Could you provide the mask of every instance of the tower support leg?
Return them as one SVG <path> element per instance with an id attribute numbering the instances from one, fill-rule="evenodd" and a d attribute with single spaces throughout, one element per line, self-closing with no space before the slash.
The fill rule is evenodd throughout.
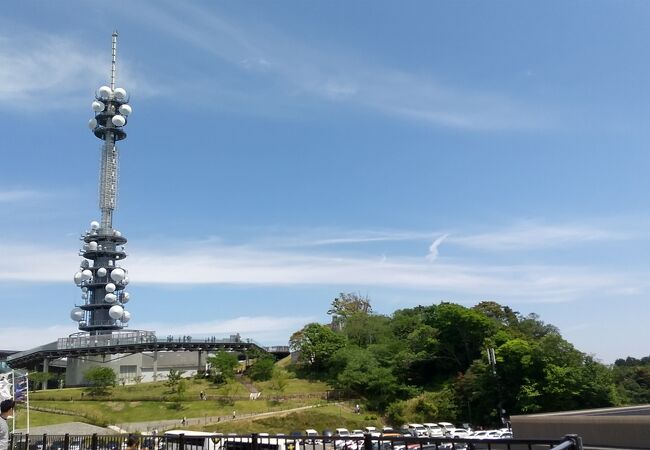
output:
<path id="1" fill-rule="evenodd" d="M 157 381 L 158 375 L 158 352 L 156 351 L 154 351 L 153 358 L 153 381 Z"/>
<path id="2" fill-rule="evenodd" d="M 43 372 L 45 373 L 49 373 L 49 365 L 50 361 L 48 358 L 44 358 L 43 363 Z M 45 383 L 44 381 L 42 387 L 43 390 L 47 390 L 47 387 L 48 383 L 46 379 Z"/>

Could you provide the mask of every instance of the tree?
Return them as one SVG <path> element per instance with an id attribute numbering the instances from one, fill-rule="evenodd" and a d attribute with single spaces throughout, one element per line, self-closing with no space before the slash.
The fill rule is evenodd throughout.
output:
<path id="1" fill-rule="evenodd" d="M 288 378 L 287 373 L 283 370 L 276 368 L 273 373 L 269 387 L 275 397 L 275 401 L 279 401 L 285 391 L 288 384 Z"/>
<path id="2" fill-rule="evenodd" d="M 328 361 L 334 353 L 345 345 L 345 338 L 328 327 L 316 323 L 312 323 L 307 325 L 301 330 L 293 334 L 290 339 L 290 348 L 294 351 L 299 352 L 298 362 L 312 373 L 324 375 L 327 371 L 328 367 Z"/>
<path id="3" fill-rule="evenodd" d="M 231 352 L 220 351 L 212 357 L 208 358 L 208 362 L 209 362 L 214 371 L 213 381 L 219 383 L 223 383 L 234 378 L 235 376 L 235 370 L 239 363 L 237 356 Z"/>
<path id="4" fill-rule="evenodd" d="M 272 356 L 268 355 L 260 356 L 247 371 L 250 378 L 255 381 L 264 381 L 268 380 L 272 378 L 275 364 L 275 360 Z"/>
<path id="5" fill-rule="evenodd" d="M 28 374 L 28 379 L 35 385 L 40 387 L 40 389 L 44 389 L 43 388 L 47 382 L 55 377 L 55 374 L 47 372 L 33 372 Z"/>
<path id="6" fill-rule="evenodd" d="M 482 313 L 453 303 L 442 303 L 425 311 L 425 323 L 438 331 L 437 336 L 439 343 L 439 354 L 440 358 L 439 369 L 452 376 L 459 371 L 465 371 L 476 358 L 480 358 L 483 352 L 485 339 L 496 331 L 494 322 Z"/>
<path id="7" fill-rule="evenodd" d="M 342 330 L 349 343 L 362 347 L 366 347 L 370 345 L 386 343 L 392 339 L 390 324 L 390 320 L 387 316 L 361 313 L 355 313 L 347 317 Z"/>
<path id="8" fill-rule="evenodd" d="M 111 388 L 115 386 L 116 384 L 117 377 L 114 371 L 110 367 L 96 366 L 87 370 L 83 375 L 90 385 L 89 390 L 90 395 L 94 396 L 98 396 L 107 394 Z"/>
<path id="9" fill-rule="evenodd" d="M 331 359 L 331 365 L 334 370 L 332 374 L 336 388 L 346 391 L 350 396 L 363 398 L 370 409 L 383 409 L 405 391 L 405 387 L 400 385 L 397 379 L 392 373 L 390 368 L 381 366 L 378 361 L 369 350 L 349 346 L 336 352 Z"/>
<path id="10" fill-rule="evenodd" d="M 372 308 L 368 296 L 364 297 L 357 293 L 340 293 L 338 297 L 333 300 L 330 310 L 328 310 L 327 314 L 332 316 L 332 325 L 337 330 L 341 330 L 349 318 L 354 315 L 367 315 L 372 313 Z"/>
<path id="11" fill-rule="evenodd" d="M 183 371 L 176 369 L 170 369 L 165 385 L 170 388 L 171 393 L 177 393 L 177 388 L 182 378 Z"/>

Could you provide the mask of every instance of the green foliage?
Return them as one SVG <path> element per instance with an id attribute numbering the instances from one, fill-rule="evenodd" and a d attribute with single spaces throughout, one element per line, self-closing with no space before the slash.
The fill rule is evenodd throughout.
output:
<path id="1" fill-rule="evenodd" d="M 336 368 L 332 375 L 335 386 L 347 392 L 352 396 L 363 398 L 370 409 L 383 409 L 403 390 L 398 381 L 389 368 L 380 365 L 377 359 L 369 350 L 356 347 L 347 347 L 339 350 L 332 356 L 332 367 Z"/>
<path id="2" fill-rule="evenodd" d="M 117 378 L 115 372 L 110 367 L 96 366 L 87 370 L 84 374 L 85 379 L 90 385 L 88 389 L 90 395 L 95 396 L 107 395 L 111 388 L 115 386 Z"/>
<path id="3" fill-rule="evenodd" d="M 346 323 L 348 319 L 354 316 L 366 316 L 372 313 L 372 309 L 369 298 L 356 293 L 340 293 L 338 297 L 333 300 L 331 309 L 327 313 L 332 316 L 332 325 L 336 330 L 340 330 Z"/>
<path id="4" fill-rule="evenodd" d="M 170 369 L 166 380 L 165 385 L 170 388 L 170 393 L 174 394 L 177 392 L 177 388 L 182 378 L 182 374 L 185 372 L 175 369 Z"/>
<path id="5" fill-rule="evenodd" d="M 45 384 L 50 380 L 55 378 L 55 374 L 47 372 L 33 372 L 28 374 L 28 378 L 30 382 L 34 383 L 34 384 L 42 389 Z"/>
<path id="6" fill-rule="evenodd" d="M 248 376 L 255 381 L 265 381 L 271 379 L 273 375 L 274 365 L 275 367 L 275 361 L 273 357 L 269 355 L 265 355 L 258 358 L 247 371 Z"/>
<path id="7" fill-rule="evenodd" d="M 220 351 L 208 359 L 213 371 L 213 381 L 219 384 L 226 383 L 230 380 L 234 379 L 235 375 L 235 369 L 238 367 L 239 363 L 237 356 L 231 352 Z"/>
<path id="8" fill-rule="evenodd" d="M 294 351 L 299 352 L 299 364 L 306 369 L 308 373 L 317 374 L 323 374 L 327 372 L 329 360 L 334 353 L 339 349 L 345 346 L 346 340 L 344 336 L 339 333 L 334 332 L 330 327 L 314 323 L 307 325 L 301 330 L 293 334 L 290 339 L 290 348 Z"/>
<path id="9" fill-rule="evenodd" d="M 629 359 L 619 361 L 615 372 L 577 350 L 561 336 L 557 328 L 540 320 L 536 314 L 523 315 L 493 301 L 483 301 L 470 309 L 452 302 L 398 310 L 389 317 L 372 313 L 369 300 L 343 293 L 333 303 L 328 313 L 333 316 L 332 327 L 310 323 L 291 337 L 291 348 L 300 352 L 298 365 L 304 374 L 326 380 L 353 398 L 361 398 L 367 406 L 387 413 L 396 424 L 411 421 L 459 420 L 485 425 L 494 425 L 500 422 L 499 409 L 511 414 L 614 405 L 621 401 L 650 401 L 650 357 L 643 361 L 648 367 L 638 368 L 639 360 Z M 488 366 L 485 354 L 487 348 L 494 348 L 497 361 L 495 367 Z"/>
<path id="10" fill-rule="evenodd" d="M 273 372 L 271 381 L 269 385 L 273 398 L 277 403 L 280 399 L 284 394 L 288 385 L 288 376 L 286 371 L 277 368 Z"/>

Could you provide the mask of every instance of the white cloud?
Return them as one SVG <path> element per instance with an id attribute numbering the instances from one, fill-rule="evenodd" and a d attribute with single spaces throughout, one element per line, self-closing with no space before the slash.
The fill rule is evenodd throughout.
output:
<path id="1" fill-rule="evenodd" d="M 50 194 L 34 190 L 24 189 L 8 189 L 4 190 L 0 190 L 0 203 L 13 203 L 20 202 L 48 197 L 50 196 Z"/>
<path id="2" fill-rule="evenodd" d="M 2 349 L 17 350 L 24 350 L 43 345 L 47 343 L 54 342 L 59 338 L 67 336 L 76 331 L 74 325 L 71 321 L 68 326 L 58 324 L 49 326 L 19 326 L 21 327 L 4 326 L 0 328 L 0 342 L 2 342 Z"/>
<path id="3" fill-rule="evenodd" d="M 439 237 L 433 241 L 429 248 L 429 252 L 426 257 L 429 261 L 433 261 L 436 260 L 439 254 L 438 248 L 442 243 L 448 236 L 447 234 L 446 234 Z"/>
<path id="4" fill-rule="evenodd" d="M 455 235 L 449 238 L 449 242 L 460 246 L 477 249 L 497 251 L 509 251 L 539 249 L 579 244 L 587 242 L 606 241 L 628 239 L 629 235 L 624 233 L 603 228 L 599 228 L 586 225 L 574 225 L 570 224 L 558 225 L 541 225 L 530 223 L 498 231 L 468 235 Z"/>
<path id="5" fill-rule="evenodd" d="M 130 247 L 132 254 L 123 264 L 129 270 L 132 281 L 140 286 L 153 283 L 157 285 L 185 284 L 196 285 L 222 284 L 280 286 L 369 286 L 414 289 L 448 293 L 459 296 L 513 298 L 523 301 L 553 302 L 574 300 L 592 295 L 636 295 L 647 290 L 647 276 L 627 272 L 616 272 L 590 267 L 555 265 L 497 265 L 485 263 L 480 264 L 461 261 L 429 264 L 424 258 L 397 256 L 386 259 L 372 255 L 350 256 L 342 252 L 334 254 L 226 245 L 218 242 L 180 243 L 167 242 L 165 248 L 143 243 Z M 28 283 L 51 281 L 71 282 L 72 274 L 78 269 L 79 257 L 74 257 L 74 249 L 63 250 L 39 246 L 0 243 L 0 280 L 17 280 Z M 34 261 L 38 261 L 48 267 L 48 271 L 34 271 Z"/>
<path id="6" fill-rule="evenodd" d="M 87 100 L 94 89 L 108 82 L 110 74 L 110 44 L 100 50 L 91 48 L 77 41 L 61 35 L 46 34 L 34 29 L 16 31 L 11 34 L 0 34 L 0 107 L 4 109 L 17 110 L 34 110 L 43 111 L 44 109 L 74 107 L 80 101 Z M 139 96 L 144 97 L 154 94 L 150 83 L 144 83 L 128 69 L 128 61 L 118 56 L 118 82 L 123 83 L 132 91 L 136 90 Z M 57 98 L 61 101 L 44 101 L 49 98 Z"/>

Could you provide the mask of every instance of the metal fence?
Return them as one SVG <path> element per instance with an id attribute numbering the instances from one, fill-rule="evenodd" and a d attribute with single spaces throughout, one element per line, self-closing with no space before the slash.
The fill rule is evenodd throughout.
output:
<path id="1" fill-rule="evenodd" d="M 216 434 L 187 431 L 176 431 L 160 434 L 124 435 L 53 435 L 15 434 L 10 437 L 9 450 L 127 450 L 127 438 L 134 437 L 137 441 L 137 447 L 143 450 L 551 450 L 583 450 L 581 438 L 576 435 L 569 435 L 557 440 L 534 440 L 500 439 L 482 440 L 454 438 L 432 438 L 399 436 L 393 437 L 380 437 L 367 434 L 362 437 L 322 436 L 294 436 L 259 434 L 254 433 L 249 435 Z"/>

